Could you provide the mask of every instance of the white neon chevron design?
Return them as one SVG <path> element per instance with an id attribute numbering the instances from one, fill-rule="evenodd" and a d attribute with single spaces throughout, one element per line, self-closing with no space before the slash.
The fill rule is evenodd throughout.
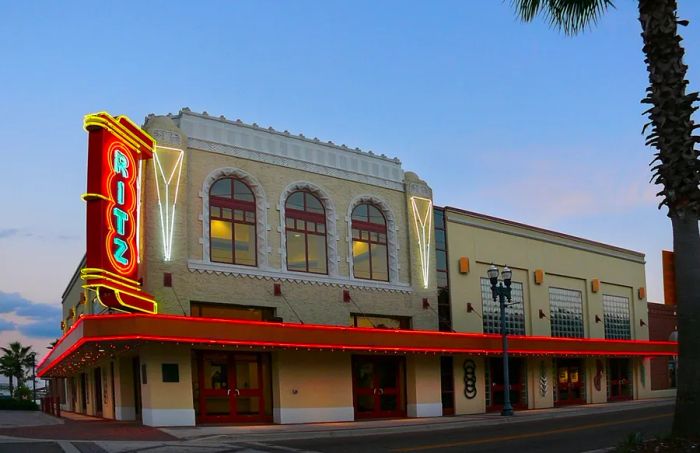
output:
<path id="1" fill-rule="evenodd" d="M 184 151 L 176 148 L 167 147 L 158 145 L 154 152 L 154 167 L 158 198 L 162 233 L 164 260 L 170 261 L 172 254 L 172 244 L 174 228 L 175 211 L 179 187 Z"/>
<path id="2" fill-rule="evenodd" d="M 430 264 L 430 254 L 433 212 L 432 211 L 432 200 L 418 197 L 411 197 L 414 222 L 418 239 L 423 283 L 424 288 L 428 288 L 429 284 Z"/>

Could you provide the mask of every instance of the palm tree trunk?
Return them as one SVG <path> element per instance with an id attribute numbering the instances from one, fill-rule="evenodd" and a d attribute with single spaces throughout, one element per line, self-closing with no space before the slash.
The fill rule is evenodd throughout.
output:
<path id="1" fill-rule="evenodd" d="M 673 433 L 680 436 L 700 438 L 700 235 L 697 218 L 693 216 L 680 217 L 672 216 L 674 243 L 674 259 L 675 263 L 679 348 L 679 356 L 676 405 L 673 426 Z"/>
<path id="2" fill-rule="evenodd" d="M 694 148 L 698 138 L 693 136 L 694 124 L 692 116 L 699 93 L 685 93 L 688 82 L 685 78 L 688 67 L 683 63 L 684 50 L 677 29 L 678 24 L 688 24 L 677 19 L 677 0 L 639 0 L 639 19 L 642 26 L 643 47 L 650 83 L 644 103 L 651 107 L 648 111 L 652 130 L 646 143 L 656 149 L 654 173 L 654 182 L 664 187 L 660 194 L 663 198 L 662 203 L 668 206 L 673 229 L 676 277 L 675 284 L 677 301 L 679 348 L 678 384 L 673 433 L 678 436 L 700 438 L 700 234 L 698 224 L 700 213 L 700 153 Z"/>
<path id="3" fill-rule="evenodd" d="M 11 374 L 7 377 L 9 377 L 9 384 L 10 394 L 10 398 L 14 398 L 14 390 L 13 379 L 13 375 Z"/>

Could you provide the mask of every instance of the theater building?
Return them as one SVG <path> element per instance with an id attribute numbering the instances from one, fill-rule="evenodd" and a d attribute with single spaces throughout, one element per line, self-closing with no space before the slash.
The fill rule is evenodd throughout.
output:
<path id="1" fill-rule="evenodd" d="M 395 159 L 307 137 L 182 109 L 177 115 L 148 116 L 142 130 L 125 118 L 99 114 L 85 117 L 89 133 L 87 209 L 87 253 L 63 295 L 63 336 L 38 367 L 40 377 L 56 379 L 64 410 L 158 426 L 254 422 L 293 423 L 477 413 L 498 409 L 503 400 L 501 345 L 495 308 L 485 271 L 491 263 L 513 268 L 513 303 L 507 311 L 511 348 L 511 398 L 522 409 L 650 397 L 649 358 L 673 355 L 676 343 L 649 341 L 643 254 L 453 208 L 434 208 L 431 187 Z"/>

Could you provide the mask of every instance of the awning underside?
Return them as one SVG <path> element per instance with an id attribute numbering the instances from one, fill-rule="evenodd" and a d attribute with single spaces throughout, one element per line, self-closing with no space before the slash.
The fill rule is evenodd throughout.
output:
<path id="1" fill-rule="evenodd" d="M 132 351 L 145 343 L 177 343 L 195 346 L 227 346 L 243 348 L 296 349 L 403 354 L 410 353 L 499 355 L 502 351 L 501 337 L 497 335 L 405 330 L 371 329 L 351 327 L 260 322 L 164 315 L 118 314 L 114 315 L 89 315 L 81 317 L 38 366 L 38 375 L 45 378 L 69 376 L 99 360 Z M 519 356 L 569 356 L 573 357 L 602 356 L 620 357 L 647 356 L 671 356 L 677 354 L 677 342 L 627 340 L 581 339 L 523 336 L 509 336 L 509 353 Z"/>

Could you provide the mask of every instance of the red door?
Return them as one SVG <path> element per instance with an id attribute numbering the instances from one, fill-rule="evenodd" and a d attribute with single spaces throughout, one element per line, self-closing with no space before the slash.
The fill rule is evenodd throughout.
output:
<path id="1" fill-rule="evenodd" d="M 404 379 L 404 361 L 402 357 L 362 356 L 354 356 L 352 361 L 353 377 L 353 396 L 356 419 L 369 418 L 382 418 L 401 417 L 406 416 L 403 379 Z"/>
<path id="2" fill-rule="evenodd" d="M 608 400 L 611 401 L 627 400 L 632 399 L 632 386 L 630 378 L 630 374 L 629 359 L 609 359 L 609 383 L 610 381 Z"/>
<path id="3" fill-rule="evenodd" d="M 582 361 L 578 360 L 561 360 L 557 362 L 557 398 L 556 405 L 585 404 L 584 381 Z"/>
<path id="4" fill-rule="evenodd" d="M 526 371 L 524 360 L 519 358 L 509 358 L 510 403 L 514 409 L 523 410 L 528 408 L 527 395 L 525 391 Z M 499 411 L 503 409 L 504 400 L 503 357 L 499 358 L 489 358 L 487 364 L 488 377 L 487 381 L 489 385 L 490 394 L 487 400 L 487 411 Z"/>
<path id="5" fill-rule="evenodd" d="M 198 358 L 199 410 L 199 421 L 205 423 L 258 422 L 271 420 L 265 409 L 266 405 L 264 386 L 263 358 L 261 354 L 253 353 L 244 354 L 216 353 L 201 352 Z"/>

